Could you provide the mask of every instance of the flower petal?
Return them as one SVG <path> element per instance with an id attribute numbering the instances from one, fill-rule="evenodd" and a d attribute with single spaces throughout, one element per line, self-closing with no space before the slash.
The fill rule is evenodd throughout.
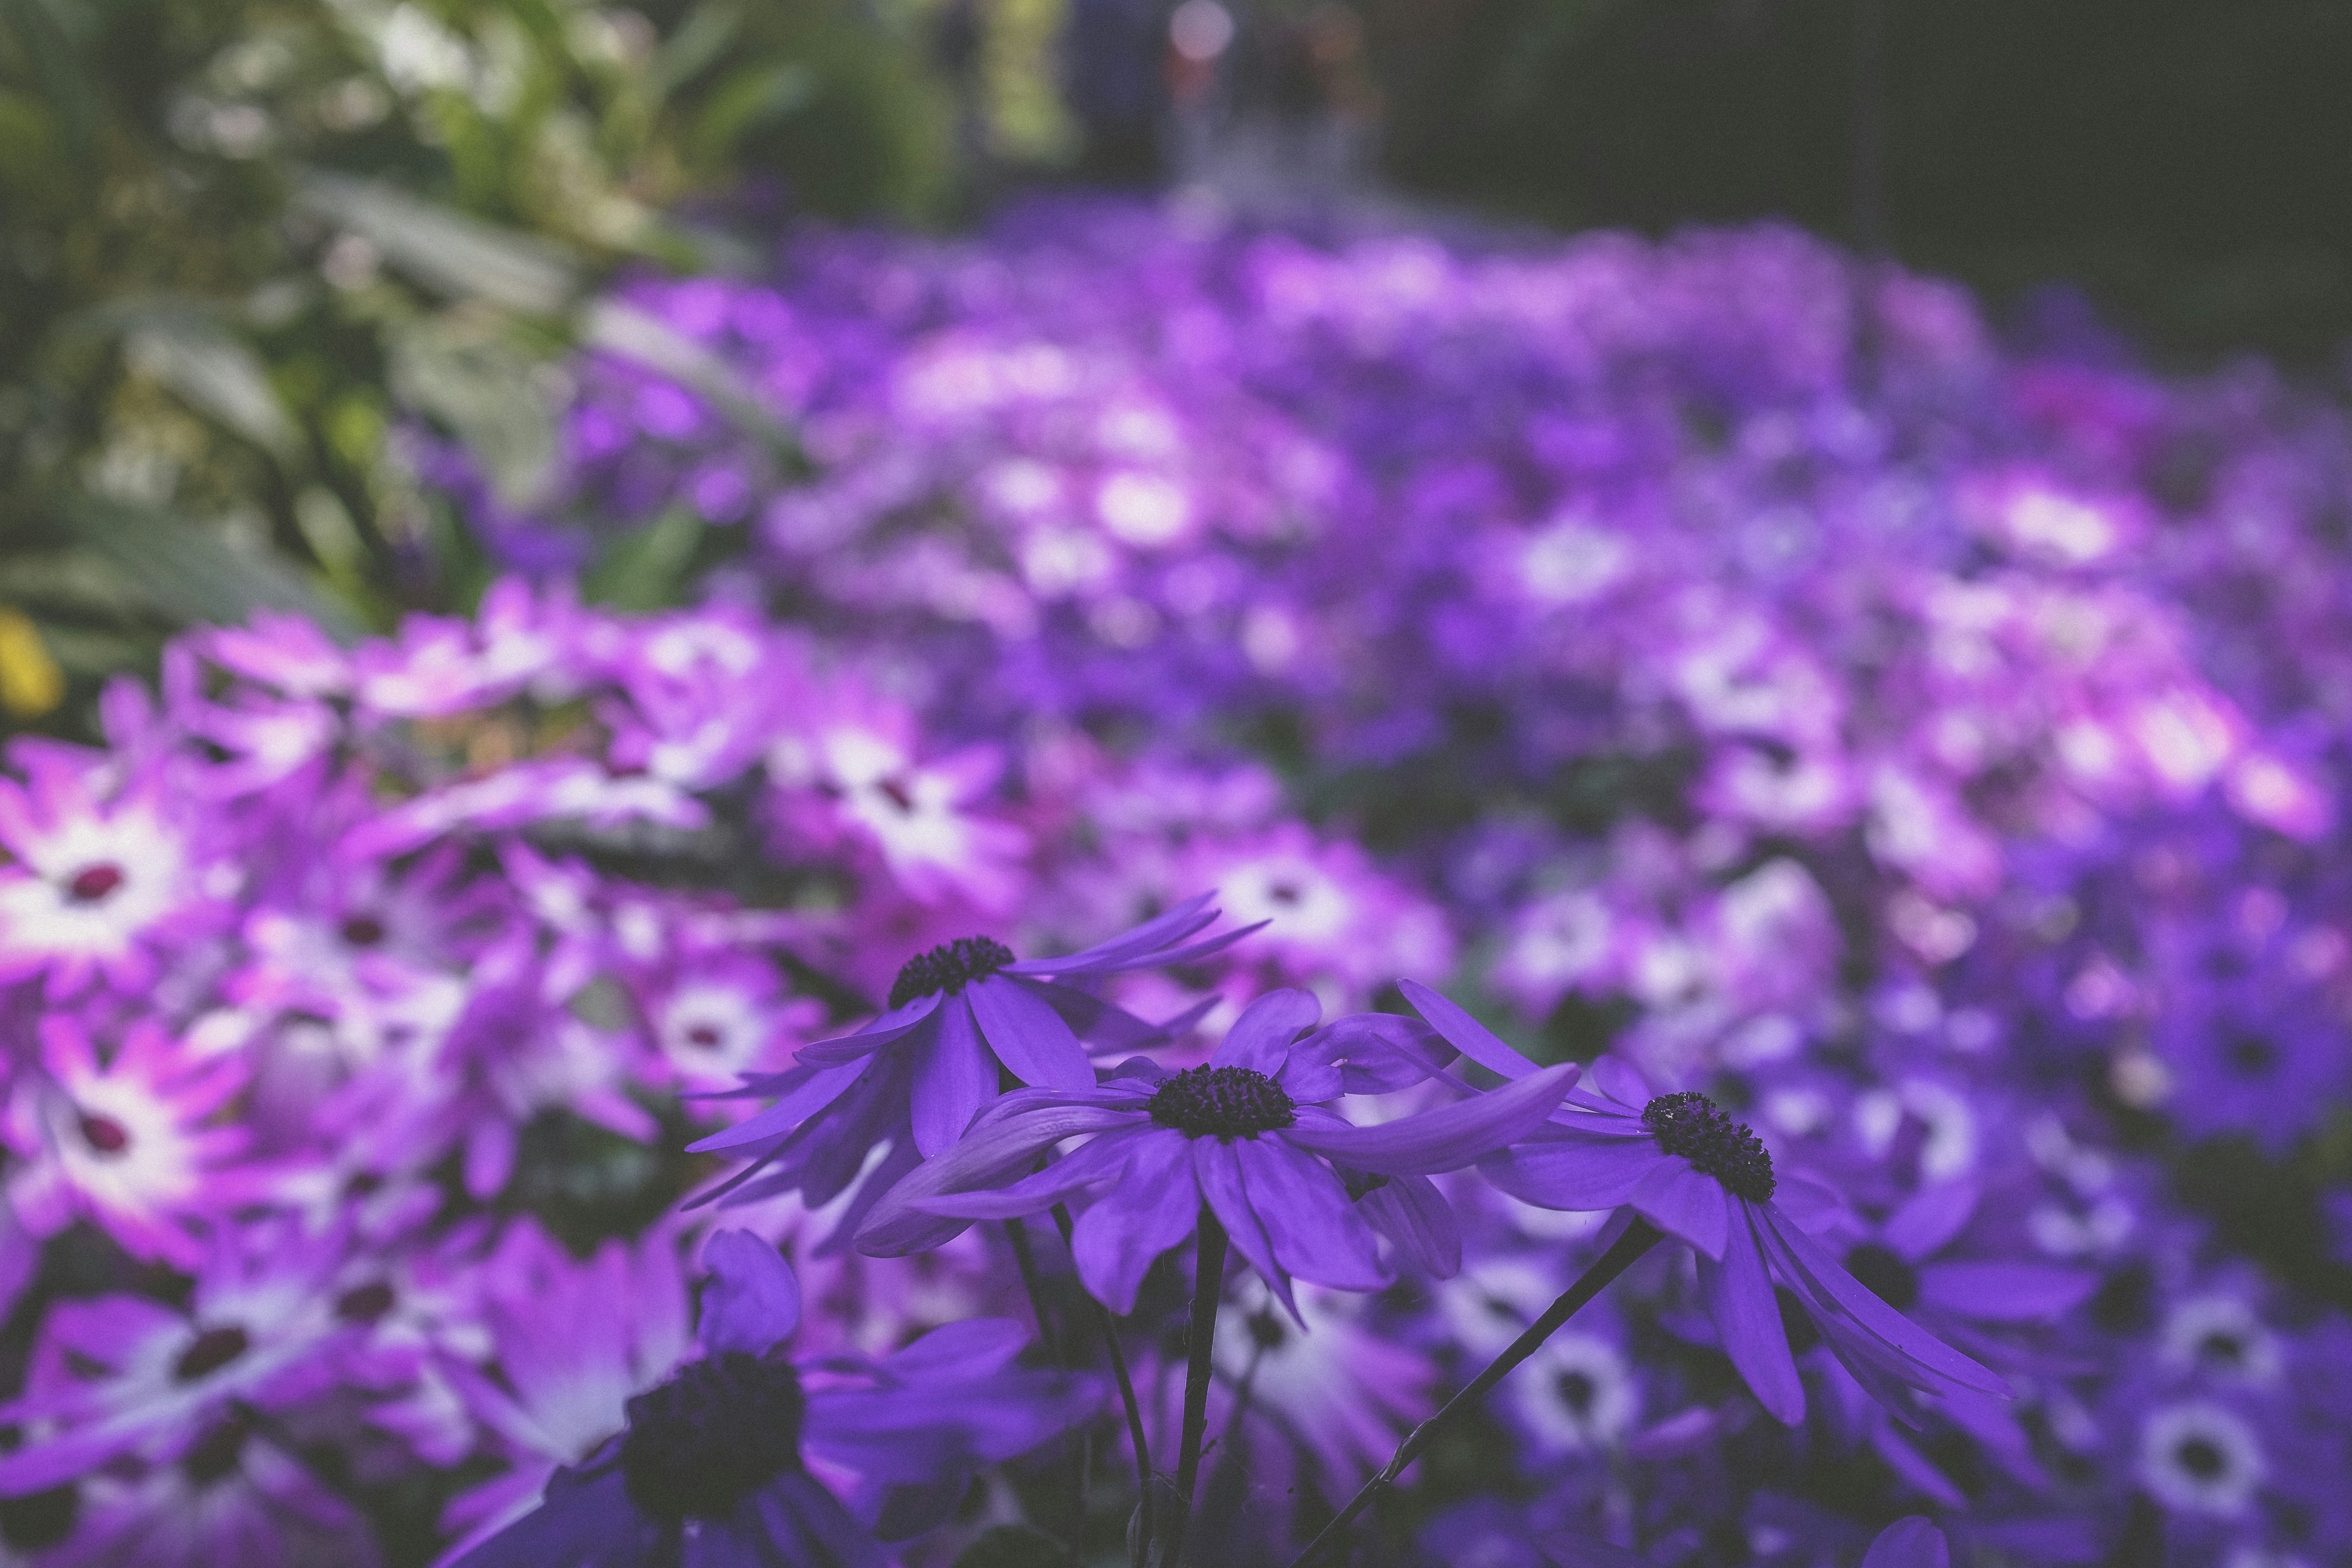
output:
<path id="1" fill-rule="evenodd" d="M 2008 1387 L 2001 1379 L 1895 1311 L 1850 1275 L 1792 1224 L 1777 1224 L 1769 1204 L 1754 1206 L 1760 1239 L 1825 1337 L 1845 1342 L 1855 1354 L 1892 1363 L 1886 1369 L 1926 1392 L 1940 1392 L 1946 1380 L 1987 1393 L 2007 1394 Z M 1872 1357 L 1875 1346 L 1885 1346 L 1895 1355 Z"/>
<path id="2" fill-rule="evenodd" d="M 921 1037 L 913 1057 L 910 1112 L 916 1147 L 928 1158 L 946 1151 L 961 1137 L 977 1113 L 996 1096 L 998 1082 L 994 1063 L 990 1060 L 969 1006 L 957 996 L 936 1011 L 936 1026 Z"/>
<path id="3" fill-rule="evenodd" d="M 900 1038 L 922 1023 L 946 998 L 936 993 L 911 1000 L 903 1008 L 892 1010 L 857 1032 L 806 1045 L 795 1054 L 795 1060 L 809 1066 L 824 1067 L 857 1060 L 884 1046 Z"/>
<path id="4" fill-rule="evenodd" d="M 1154 918 L 1077 952 L 1055 958 L 1024 960 L 1006 966 L 1006 972 L 1019 974 L 1048 975 L 1106 969 L 1127 960 L 1181 941 L 1216 919 L 1216 911 L 1209 908 L 1215 896 L 1214 890 L 1197 895 Z"/>
<path id="5" fill-rule="evenodd" d="M 854 1085 L 866 1069 L 863 1060 L 854 1060 L 842 1066 L 822 1068 L 795 1068 L 779 1077 L 782 1080 L 793 1080 L 777 1101 L 734 1126 L 688 1145 L 688 1152 L 709 1152 L 744 1147 L 783 1137 L 815 1112 L 826 1108 Z"/>
<path id="6" fill-rule="evenodd" d="M 1078 1215 L 1073 1233 L 1072 1252 L 1081 1283 L 1108 1310 L 1121 1316 L 1132 1311 L 1141 1280 L 1154 1260 L 1192 1233 L 1202 1200 L 1187 1141 L 1180 1132 L 1156 1130 L 1133 1140 L 1127 1181 Z"/>
<path id="7" fill-rule="evenodd" d="M 1446 1199 L 1427 1177 L 1409 1174 L 1389 1178 L 1357 1201 L 1357 1208 L 1378 1233 L 1389 1239 L 1410 1266 L 1435 1279 L 1450 1279 L 1459 1272 L 1461 1264 L 1460 1222 Z"/>
<path id="8" fill-rule="evenodd" d="M 1338 1178 L 1324 1164 L 1277 1138 L 1261 1137 L 1236 1141 L 1235 1152 L 1252 1207 L 1265 1228 L 1277 1263 L 1292 1274 L 1337 1289 L 1378 1290 L 1392 1279 L 1381 1266 L 1373 1232 L 1349 1202 Z"/>
<path id="9" fill-rule="evenodd" d="M 988 1045 L 998 1059 L 1024 1084 L 1069 1089 L 1092 1088 L 1096 1081 L 1092 1066 L 1067 1022 L 1045 1002 L 1013 979 L 992 976 L 967 986 L 964 994 Z"/>
<path id="10" fill-rule="evenodd" d="M 1281 1071 L 1291 1046 L 1299 1035 L 1314 1026 L 1320 1017 L 1320 1004 L 1311 993 L 1295 988 L 1270 992 L 1253 1001 L 1236 1020 L 1211 1058 L 1211 1067 L 1248 1068 L 1272 1078 Z"/>
<path id="11" fill-rule="evenodd" d="M 1889 1526 L 1872 1543 L 1864 1559 L 1862 1568 L 1949 1568 L 1948 1544 L 1941 1531 L 1923 1516 L 1908 1516 Z"/>
<path id="12" fill-rule="evenodd" d="M 1444 1039 L 1470 1059 L 1508 1079 L 1528 1077 L 1538 1070 L 1535 1064 L 1501 1039 L 1450 999 L 1416 981 L 1402 980 L 1398 985 L 1409 1003 L 1433 1026 Z"/>
<path id="13" fill-rule="evenodd" d="M 1719 1182 L 1679 1158 L 1670 1157 L 1658 1164 L 1638 1184 L 1628 1200 L 1637 1212 L 1667 1233 L 1683 1239 L 1709 1258 L 1722 1258 L 1729 1225 L 1729 1196 Z"/>
<path id="14" fill-rule="evenodd" d="M 917 1196 L 909 1201 L 926 1212 L 971 1219 L 1003 1219 L 1040 1213 L 1087 1187 L 1117 1179 L 1128 1165 L 1139 1142 L 1149 1141 L 1158 1130 L 1147 1125 L 1100 1134 L 1068 1156 L 1003 1187 Z"/>
<path id="15" fill-rule="evenodd" d="M 802 1293 L 793 1269 L 774 1247 L 742 1229 L 715 1231 L 703 1247 L 702 1258 L 711 1274 L 701 1297 L 700 1342 L 709 1356 L 734 1351 L 760 1357 L 792 1335 L 802 1315 Z"/>
<path id="16" fill-rule="evenodd" d="M 888 1257 L 930 1249 L 965 1229 L 969 1221 L 929 1213 L 915 1205 L 918 1198 L 999 1187 L 1023 1173 L 1044 1151 L 1066 1138 L 1131 1125 L 1137 1119 L 1134 1110 L 1103 1106 L 1053 1106 L 1049 1105 L 984 1121 L 944 1154 L 918 1167 L 880 1197 L 856 1233 L 856 1249 L 869 1256 Z"/>
<path id="17" fill-rule="evenodd" d="M 1278 1134 L 1297 1144 L 1358 1169 L 1391 1174 L 1440 1173 L 1471 1164 L 1540 1128 L 1579 1074 L 1575 1065 L 1566 1064 L 1536 1072 L 1497 1089 L 1385 1123 L 1363 1127 L 1332 1128 L 1302 1121 Z"/>
<path id="18" fill-rule="evenodd" d="M 1250 1204 L 1234 1147 L 1212 1137 L 1190 1140 L 1195 1176 L 1203 1199 L 1223 1226 L 1233 1247 L 1256 1269 L 1296 1320 L 1299 1316 L 1287 1275 L 1279 1268 L 1265 1231 Z"/>
<path id="19" fill-rule="evenodd" d="M 1785 1425 L 1795 1426 L 1804 1418 L 1805 1398 L 1782 1324 L 1778 1303 L 1747 1205 L 1743 1203 L 1728 1228 L 1722 1260 L 1698 1258 L 1696 1265 L 1701 1301 L 1717 1328 L 1726 1352 L 1766 1411 Z"/>
<path id="20" fill-rule="evenodd" d="M 1973 1215 L 1979 1201 L 1980 1186 L 1972 1175 L 1966 1175 L 1924 1186 L 1886 1218 L 1880 1236 L 1885 1245 L 1907 1261 L 1916 1262 L 1937 1251 L 1959 1235 Z"/>
<path id="21" fill-rule="evenodd" d="M 1924 1265 L 1917 1269 L 1921 1300 L 1960 1316 L 1989 1322 L 2022 1322 L 2057 1318 L 2077 1307 L 2099 1288 L 2100 1277 L 2094 1271 L 2054 1264 L 1954 1261 Z"/>
<path id="22" fill-rule="evenodd" d="M 1616 1208 L 1629 1200 L 1641 1180 L 1668 1157 L 1651 1142 L 1608 1138 L 1547 1139 L 1514 1145 L 1505 1152 L 1480 1160 L 1479 1170 L 1498 1188 L 1532 1205 L 1563 1210 L 1600 1210 Z"/>

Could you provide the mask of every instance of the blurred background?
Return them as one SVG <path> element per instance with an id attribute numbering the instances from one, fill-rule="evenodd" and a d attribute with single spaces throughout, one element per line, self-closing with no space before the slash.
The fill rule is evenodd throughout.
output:
<path id="1" fill-rule="evenodd" d="M 1069 183 L 1160 188 L 1232 205 L 1403 211 L 1430 225 L 1481 218 L 1556 230 L 1775 217 L 1973 285 L 2021 339 L 2128 342 L 2162 367 L 2202 368 L 2251 349 L 2332 384 L 2350 331 L 2352 11 L 2311 0 L 814 0 L 602 5 L 559 0 L 8 0 L 0 8 L 0 691 L 10 724 L 67 725 L 97 675 L 145 662 L 172 626 L 261 603 L 306 607 L 351 631 L 404 607 L 464 604 L 485 574 L 465 529 L 430 496 L 399 433 L 421 426 L 460 438 L 509 497 L 527 496 L 552 459 L 568 353 L 619 344 L 681 374 L 696 357 L 656 322 L 588 305 L 617 269 L 749 270 L 762 235 L 798 216 L 953 229 L 1027 190 Z"/>

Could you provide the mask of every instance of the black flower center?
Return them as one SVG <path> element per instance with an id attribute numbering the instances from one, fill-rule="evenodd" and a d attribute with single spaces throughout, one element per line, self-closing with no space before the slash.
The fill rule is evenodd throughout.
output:
<path id="1" fill-rule="evenodd" d="M 1571 1371 L 1559 1374 L 1554 1386 L 1562 1403 L 1573 1415 L 1581 1417 L 1590 1411 L 1597 1388 L 1590 1375 L 1580 1371 Z"/>
<path id="2" fill-rule="evenodd" d="M 2197 1355 L 2204 1362 L 2233 1369 L 2242 1367 L 2247 1358 L 2247 1348 L 2244 1340 L 2231 1331 L 2216 1330 L 2208 1333 L 2198 1342 Z"/>
<path id="3" fill-rule="evenodd" d="M 1864 1243 L 1850 1249 L 1845 1256 L 1846 1269 L 1863 1285 L 1896 1310 L 1907 1310 L 1918 1299 L 1919 1284 L 1916 1273 L 1904 1258 L 1887 1247 L 1873 1243 Z"/>
<path id="4" fill-rule="evenodd" d="M 906 963 L 898 975 L 889 994 L 888 1005 L 893 1010 L 917 998 L 939 993 L 956 994 L 967 984 L 990 976 L 1016 960 L 1011 950 L 989 937 L 961 938 L 930 950 Z"/>
<path id="5" fill-rule="evenodd" d="M 2253 1079 L 2267 1076 L 2276 1065 L 2278 1055 L 2275 1046 L 2269 1039 L 2254 1035 L 2241 1035 L 2232 1039 L 2226 1047 L 2226 1056 L 2230 1066 L 2241 1076 Z"/>
<path id="6" fill-rule="evenodd" d="M 246 1331 L 235 1325 L 205 1330 L 180 1354 L 173 1367 L 174 1381 L 184 1384 L 194 1382 L 226 1366 L 242 1357 L 251 1346 Z"/>
<path id="7" fill-rule="evenodd" d="M 2183 1472 L 2200 1480 L 2211 1480 L 2222 1475 L 2229 1468 L 2228 1457 L 2218 1445 L 2204 1437 L 2197 1436 L 2183 1441 L 2176 1450 L 2176 1458 Z"/>
<path id="8" fill-rule="evenodd" d="M 1770 1199 L 1777 1186 L 1769 1153 L 1748 1126 L 1733 1121 L 1703 1094 L 1686 1091 L 1654 1098 L 1644 1108 L 1641 1117 L 1664 1152 L 1685 1159 L 1703 1173 L 1714 1176 L 1728 1192 L 1755 1203 Z"/>
<path id="9" fill-rule="evenodd" d="M 197 1438 L 180 1461 L 183 1473 L 197 1487 L 208 1487 L 226 1479 L 237 1469 L 247 1434 L 245 1426 L 236 1419 L 218 1423 Z"/>
<path id="10" fill-rule="evenodd" d="M 84 1141 L 94 1152 L 106 1156 L 119 1155 L 126 1150 L 131 1141 L 129 1131 L 120 1121 L 101 1115 L 85 1114 L 79 1119 L 79 1130 Z"/>
<path id="11" fill-rule="evenodd" d="M 1224 1142 L 1293 1125 L 1297 1120 L 1295 1101 L 1273 1079 L 1253 1069 L 1236 1067 L 1197 1067 L 1165 1079 L 1147 1104 L 1153 1122 L 1195 1138 L 1213 1135 Z"/>
<path id="12" fill-rule="evenodd" d="M 800 1468 L 799 1446 L 805 1403 L 797 1374 L 788 1363 L 731 1352 L 688 1364 L 669 1381 L 626 1402 L 627 1427 L 619 1457 L 628 1497 L 645 1514 L 666 1522 L 723 1518 L 748 1496 L 780 1475 Z"/>
<path id="13" fill-rule="evenodd" d="M 0 1541 L 21 1552 L 39 1552 L 64 1542 L 71 1535 L 79 1517 L 79 1487 L 69 1483 L 16 1498 L 0 1499 Z"/>
<path id="14" fill-rule="evenodd" d="M 716 1049 L 722 1042 L 724 1037 L 721 1030 L 716 1026 L 706 1022 L 690 1026 L 686 1032 L 687 1042 L 706 1051 Z"/>
<path id="15" fill-rule="evenodd" d="M 83 868 L 73 876 L 66 886 L 69 899 L 76 903 L 95 903 L 104 900 L 117 889 L 125 879 L 125 874 L 120 867 L 111 863 L 99 863 Z"/>
<path id="16" fill-rule="evenodd" d="M 346 1290 L 337 1300 L 334 1310 L 337 1317 L 346 1322 L 362 1325 L 372 1325 L 385 1316 L 396 1302 L 394 1289 L 385 1281 L 376 1281 Z"/>
<path id="17" fill-rule="evenodd" d="M 366 914 L 355 914 L 345 919 L 339 928 L 341 937 L 347 945 L 361 948 L 369 948 L 381 943 L 387 935 L 386 927 L 379 918 Z"/>

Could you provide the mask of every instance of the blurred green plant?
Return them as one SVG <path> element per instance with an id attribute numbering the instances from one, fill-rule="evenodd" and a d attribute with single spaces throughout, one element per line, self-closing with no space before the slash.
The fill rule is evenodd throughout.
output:
<path id="1" fill-rule="evenodd" d="M 780 185 L 796 210 L 920 220 L 942 209 L 950 174 L 950 106 L 920 61 L 921 3 L 881 9 L 857 0 L 650 0 L 638 10 L 572 0 L 0 0 L 0 719 L 69 729 L 97 678 L 142 662 L 181 624 L 239 619 L 257 605 L 299 606 L 345 633 L 384 623 L 403 608 L 465 606 L 487 570 L 452 516 L 418 482 L 397 437 L 415 422 L 463 441 L 509 504 L 524 504 L 549 475 L 566 386 L 561 361 L 583 343 L 650 362 L 762 429 L 772 417 L 694 345 L 599 291 L 614 268 L 634 264 L 724 270 L 749 249 L 689 216 L 698 195 Z"/>

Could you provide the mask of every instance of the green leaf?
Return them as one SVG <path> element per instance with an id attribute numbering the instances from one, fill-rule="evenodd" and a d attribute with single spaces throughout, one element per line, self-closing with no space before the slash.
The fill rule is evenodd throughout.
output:
<path id="1" fill-rule="evenodd" d="M 100 107 L 74 46 L 45 0 L 0 0 L 0 23 L 15 35 L 31 67 L 35 82 L 55 114 L 68 153 L 77 162 L 86 161 L 93 149 Z"/>
<path id="2" fill-rule="evenodd" d="M 622 536 L 610 544 L 583 579 L 583 595 L 589 601 L 624 611 L 646 612 L 680 603 L 687 577 L 704 531 L 702 520 L 688 506 L 673 506 L 649 525 Z"/>
<path id="3" fill-rule="evenodd" d="M 750 67 L 729 77 L 712 94 L 695 121 L 693 136 L 696 160 L 706 164 L 724 157 L 742 136 L 754 128 L 781 118 L 806 105 L 815 96 L 819 79 L 809 67 L 795 60 Z"/>
<path id="4" fill-rule="evenodd" d="M 356 637 L 360 627 L 341 608 L 315 592 L 305 580 L 278 557 L 235 548 L 203 525 L 162 510 L 95 497 L 80 497 L 66 504 L 66 515 L 82 542 L 107 560 L 136 595 L 164 616 L 180 622 L 232 625 L 245 622 L 257 608 L 274 608 L 305 615 L 339 637 Z"/>
<path id="5" fill-rule="evenodd" d="M 163 314 L 131 331 L 125 340 L 126 358 L 136 368 L 284 462 L 296 458 L 299 446 L 299 433 L 279 401 L 259 356 L 215 321 L 193 313 Z"/>
<path id="6" fill-rule="evenodd" d="M 382 183 L 312 169 L 298 176 L 298 200 L 316 215 L 364 238 L 391 264 L 418 282 L 452 298 L 478 298 L 530 315 L 560 315 L 572 304 L 582 285 L 580 262 L 571 253 L 551 242 L 498 227 Z"/>
<path id="7" fill-rule="evenodd" d="M 541 492 L 558 458 L 557 414 L 537 374 L 537 362 L 519 351 L 497 330 L 500 323 L 455 311 L 405 324 L 390 336 L 389 363 L 391 388 L 402 402 L 445 423 L 482 464 L 501 500 L 510 506 L 525 506 Z"/>

